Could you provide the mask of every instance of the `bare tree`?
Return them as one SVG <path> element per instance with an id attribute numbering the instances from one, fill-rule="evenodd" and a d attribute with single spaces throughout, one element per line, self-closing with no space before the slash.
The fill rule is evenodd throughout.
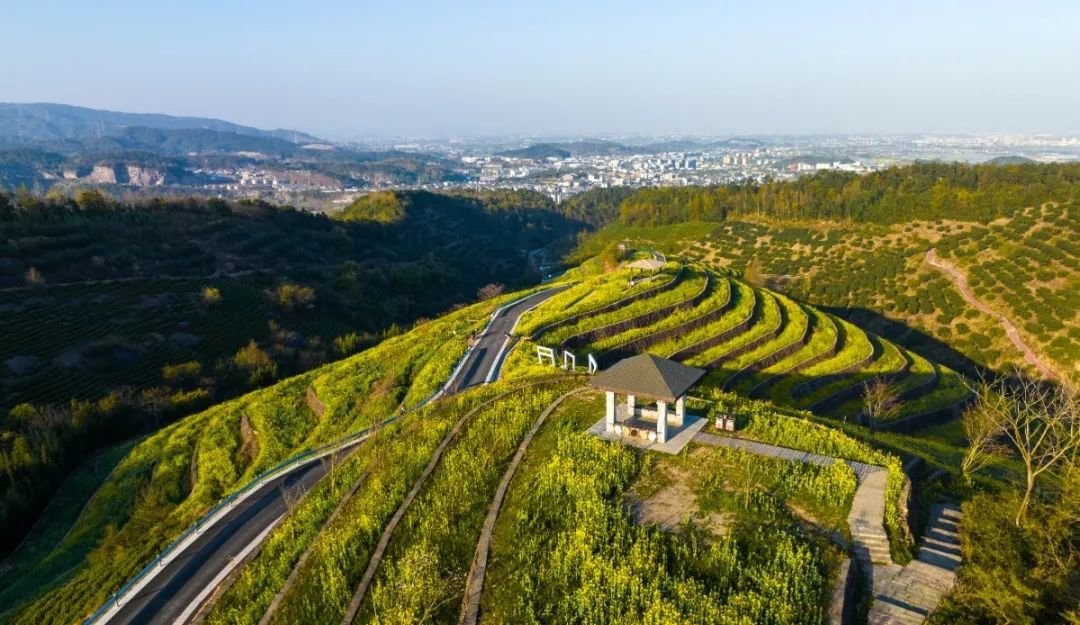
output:
<path id="1" fill-rule="evenodd" d="M 1000 439 L 1003 435 L 1003 424 L 1000 419 L 1001 407 L 990 405 L 986 402 L 1004 401 L 1002 397 L 994 393 L 988 387 L 988 382 L 980 382 L 979 388 L 974 390 L 980 399 L 962 413 L 961 419 L 968 442 L 968 447 L 961 462 L 961 471 L 966 481 L 970 484 L 974 473 L 985 466 L 992 458 L 994 453 L 1002 449 Z"/>
<path id="2" fill-rule="evenodd" d="M 489 283 L 478 290 L 477 295 L 480 300 L 486 300 L 491 299 L 500 295 L 504 292 L 505 286 L 500 283 Z"/>
<path id="3" fill-rule="evenodd" d="M 1080 447 L 1080 400 L 1075 390 L 1062 385 L 1052 384 L 1015 375 L 1008 381 L 1000 381 L 976 387 L 979 403 L 992 413 L 988 417 L 1001 424 L 1003 433 L 1015 450 L 1024 468 L 1023 494 L 1015 519 L 1016 527 L 1021 526 L 1040 478 L 1048 471 L 1075 459 Z"/>
<path id="4" fill-rule="evenodd" d="M 288 516 L 291 516 L 295 508 L 306 493 L 303 485 L 299 483 L 291 487 L 288 486 L 283 482 L 280 487 L 281 496 L 286 506 Z M 295 525 L 289 525 L 290 529 L 290 537 L 294 539 Z"/>
<path id="5" fill-rule="evenodd" d="M 44 277 L 36 267 L 30 267 L 26 272 L 24 277 L 27 285 L 33 287 L 40 287 L 45 285 L 46 281 Z"/>
<path id="6" fill-rule="evenodd" d="M 764 471 L 763 464 L 755 455 L 748 453 L 743 453 L 741 470 L 737 475 L 739 489 L 743 491 L 744 495 L 744 508 L 749 509 L 753 493 L 763 487 L 764 481 Z"/>
<path id="7" fill-rule="evenodd" d="M 871 426 L 880 421 L 890 420 L 899 413 L 901 405 L 898 394 L 893 386 L 883 378 L 879 377 L 865 383 L 863 396 L 864 404 L 864 412 L 869 421 Z"/>

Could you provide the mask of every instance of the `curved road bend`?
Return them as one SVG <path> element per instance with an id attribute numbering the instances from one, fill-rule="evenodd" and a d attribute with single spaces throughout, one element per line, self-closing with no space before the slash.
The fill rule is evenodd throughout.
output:
<path id="1" fill-rule="evenodd" d="M 326 472 L 325 462 L 317 460 L 300 466 L 296 469 L 267 483 L 203 533 L 176 558 L 162 569 L 148 586 L 131 599 L 108 622 L 112 624 L 136 625 L 173 623 L 238 553 L 251 543 L 263 530 L 288 511 L 288 505 L 283 496 L 283 487 L 291 492 L 310 490 Z"/>
<path id="2" fill-rule="evenodd" d="M 282 493 L 282 487 L 308 490 L 324 476 L 326 470 L 323 461 L 313 461 L 269 482 L 210 527 L 175 559 L 160 570 L 150 584 L 127 602 L 107 622 L 111 625 L 151 625 L 181 623 L 193 614 L 196 600 L 204 601 L 206 588 L 221 582 L 217 578 L 235 556 L 251 544 L 289 509 Z M 496 374 L 509 343 L 508 334 L 524 312 L 566 287 L 561 287 L 537 293 L 505 308 L 490 322 L 463 366 L 458 378 L 451 387 L 453 392 L 485 383 L 490 372 Z M 351 447 L 339 451 L 346 454 Z"/>
<path id="3" fill-rule="evenodd" d="M 490 379 L 495 379 L 510 346 L 510 334 L 521 315 L 530 309 L 566 288 L 562 286 L 535 293 L 501 310 L 486 327 L 466 360 L 458 377 L 451 384 L 448 390 L 452 393 L 483 384 Z"/>

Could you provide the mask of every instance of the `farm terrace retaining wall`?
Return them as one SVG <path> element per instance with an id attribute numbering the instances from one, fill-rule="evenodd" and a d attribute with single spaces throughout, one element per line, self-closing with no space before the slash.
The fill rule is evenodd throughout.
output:
<path id="1" fill-rule="evenodd" d="M 739 357 L 743 354 L 747 353 L 774 339 L 781 333 L 785 320 L 785 314 L 782 306 L 778 315 L 777 323 L 764 334 L 739 347 L 734 348 L 712 360 L 704 366 L 707 370 L 714 368 L 724 361 Z"/>
<path id="2" fill-rule="evenodd" d="M 879 342 L 874 340 L 872 336 L 867 333 L 872 347 L 870 354 L 858 361 L 830 374 L 811 379 L 797 386 L 792 390 L 791 397 L 797 399 L 810 395 L 815 391 L 828 385 L 837 380 L 862 369 L 879 357 L 883 351 Z"/>
<path id="3" fill-rule="evenodd" d="M 838 348 L 839 337 L 834 334 L 834 340 L 830 347 L 822 352 L 809 357 L 800 362 L 796 363 L 784 370 L 776 373 L 761 382 L 749 391 L 749 396 L 754 397 L 763 397 L 766 391 L 786 376 L 812 366 L 836 355 Z M 835 328 L 836 324 L 829 315 L 823 317 Z"/>
<path id="4" fill-rule="evenodd" d="M 650 347 L 676 336 L 690 332 L 719 319 L 732 307 L 733 299 L 731 295 L 732 287 L 729 282 L 728 298 L 714 309 L 675 327 L 653 333 L 627 342 L 609 349 L 598 358 L 602 366 L 607 366 L 622 359 L 645 351 Z"/>
<path id="5" fill-rule="evenodd" d="M 897 369 L 872 376 L 863 381 L 859 381 L 828 396 L 809 406 L 810 410 L 817 412 L 827 412 L 835 409 L 844 403 L 860 396 L 866 383 L 881 379 L 890 384 L 906 376 L 912 363 L 910 358 L 901 350 L 900 354 L 903 358 L 903 362 Z"/>
<path id="6" fill-rule="evenodd" d="M 771 353 L 747 365 L 727 378 L 723 384 L 724 389 L 728 388 L 742 377 L 756 373 L 781 361 L 805 346 L 809 339 L 814 317 L 808 314 L 807 322 L 802 335 L 791 343 L 779 347 Z"/>
<path id="7" fill-rule="evenodd" d="M 678 284 L 683 278 L 685 266 L 681 266 L 671 280 L 658 286 L 618 300 L 612 303 L 593 309 L 582 312 L 546 325 L 534 331 L 530 339 L 538 342 L 542 335 L 555 329 L 574 323 L 580 319 L 590 316 L 602 314 L 671 288 Z"/>
<path id="8" fill-rule="evenodd" d="M 928 427 L 936 426 L 958 417 L 968 405 L 974 401 L 974 395 L 970 395 L 957 402 L 921 413 L 893 421 L 879 423 L 874 426 L 876 430 L 901 433 L 912 433 Z"/>
<path id="9" fill-rule="evenodd" d="M 668 357 L 673 360 L 682 361 L 702 353 L 711 347 L 721 344 L 744 332 L 753 324 L 760 314 L 761 300 L 755 291 L 751 290 L 751 294 L 755 298 L 754 304 L 750 309 L 747 317 L 731 328 L 675 352 Z"/>
<path id="10" fill-rule="evenodd" d="M 635 317 L 617 321 L 601 327 L 588 330 L 567 338 L 560 345 L 560 349 L 574 349 L 618 334 L 638 326 L 648 326 L 679 310 L 692 308 L 705 298 L 709 291 L 712 277 L 706 273 L 706 280 L 701 290 L 689 298 L 664 307 L 643 313 Z"/>

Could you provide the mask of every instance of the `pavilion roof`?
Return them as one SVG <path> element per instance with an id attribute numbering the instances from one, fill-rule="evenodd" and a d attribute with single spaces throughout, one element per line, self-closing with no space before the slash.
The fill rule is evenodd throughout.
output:
<path id="1" fill-rule="evenodd" d="M 674 401 L 683 395 L 705 375 L 705 370 L 684 365 L 675 361 L 658 357 L 651 354 L 641 354 L 620 361 L 611 367 L 598 373 L 590 379 L 590 386 L 603 390 L 667 401 Z"/>

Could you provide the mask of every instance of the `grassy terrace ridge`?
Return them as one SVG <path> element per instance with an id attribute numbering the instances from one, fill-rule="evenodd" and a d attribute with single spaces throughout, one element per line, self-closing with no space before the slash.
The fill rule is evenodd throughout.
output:
<path id="1" fill-rule="evenodd" d="M 906 356 L 893 344 L 867 332 L 867 340 L 873 344 L 876 356 L 869 362 L 856 370 L 831 380 L 828 384 L 814 389 L 810 394 L 798 397 L 795 405 L 804 408 L 808 408 L 838 393 L 862 384 L 879 376 L 896 372 L 906 365 L 907 361 Z"/>
<path id="2" fill-rule="evenodd" d="M 911 360 L 911 364 L 906 375 L 895 381 L 891 382 L 891 386 L 900 399 L 901 404 L 899 413 L 893 416 L 888 420 L 895 420 L 908 416 L 919 414 L 919 404 L 913 403 L 918 399 L 935 391 L 939 383 L 938 366 L 924 358 L 912 352 L 903 352 Z M 836 418 L 850 418 L 863 412 L 863 401 L 860 397 L 847 400 L 824 414 Z M 910 412 L 906 406 L 914 404 L 916 412 Z"/>
<path id="3" fill-rule="evenodd" d="M 584 264 L 575 271 L 564 276 L 559 282 L 566 282 L 578 278 L 580 282 L 547 300 L 534 310 L 522 316 L 516 332 L 522 336 L 531 336 L 549 324 L 577 315 L 586 315 L 590 312 L 611 304 L 629 296 L 639 294 L 656 288 L 675 278 L 681 266 L 677 261 L 669 261 L 661 271 L 645 279 L 639 279 L 631 287 L 630 280 L 636 275 L 634 271 L 623 267 L 607 274 L 596 260 Z"/>
<path id="4" fill-rule="evenodd" d="M 751 326 L 745 331 L 720 344 L 711 347 L 700 354 L 691 357 L 686 360 L 686 364 L 694 366 L 711 366 L 725 359 L 732 351 L 741 348 L 779 328 L 783 321 L 783 317 L 780 306 L 775 296 L 765 290 L 757 290 L 756 296 L 761 305 L 757 309 Z"/>
<path id="5" fill-rule="evenodd" d="M 457 311 L 344 360 L 333 363 L 215 406 L 170 425 L 137 444 L 105 481 L 64 539 L 46 556 L 17 570 L 18 583 L 2 591 L 0 604 L 9 608 L 1 617 L 13 623 L 72 622 L 90 613 L 175 537 L 221 499 L 246 484 L 253 476 L 304 449 L 328 442 L 382 420 L 395 413 L 404 402 L 429 396 L 443 384 L 465 348 L 465 337 L 483 327 L 494 308 L 520 295 L 514 293 Z"/>
<path id="6" fill-rule="evenodd" d="M 363 456 L 363 481 L 332 524 L 324 525 L 323 521 L 347 487 L 339 487 L 334 495 L 326 491 L 325 502 L 320 504 L 322 515 L 301 515 L 292 527 L 284 526 L 273 533 L 267 546 L 258 557 L 244 566 L 237 582 L 221 599 L 210 614 L 209 623 L 255 623 L 262 617 L 272 597 L 282 585 L 302 547 L 311 546 L 311 552 L 270 623 L 339 622 L 385 525 L 428 462 L 430 457 L 456 420 L 469 410 L 496 399 L 509 389 L 504 384 L 494 384 L 443 400 L 405 418 L 381 433 L 379 440 L 368 443 L 356 456 Z M 514 391 L 507 399 L 512 400 L 524 391 Z M 302 505 L 309 506 L 308 496 Z"/>
<path id="7" fill-rule="evenodd" d="M 453 622 L 464 588 L 464 578 L 469 568 L 481 527 L 496 486 L 521 439 L 546 406 L 563 393 L 580 384 L 580 380 L 568 380 L 557 385 L 520 391 L 503 401 L 482 408 L 448 450 L 399 526 L 379 567 L 372 587 L 361 605 L 356 621 L 366 622 L 377 616 L 395 622 L 419 622 L 429 619 L 438 622 Z M 432 606 L 441 606 L 431 613 Z"/>
<path id="8" fill-rule="evenodd" d="M 780 306 L 783 321 L 781 332 L 774 338 L 753 349 L 723 363 L 722 368 L 728 375 L 725 382 L 745 368 L 771 356 L 778 351 L 800 343 L 807 337 L 809 318 L 803 307 L 786 297 L 777 294 L 776 299 Z"/>
<path id="9" fill-rule="evenodd" d="M 649 348 L 647 352 L 664 357 L 670 357 L 677 352 L 700 342 L 728 331 L 751 318 L 756 307 L 757 295 L 753 288 L 744 282 L 732 279 L 728 281 L 732 288 L 733 305 L 720 319 L 682 335 L 656 344 Z"/>
<path id="10" fill-rule="evenodd" d="M 917 398 L 904 402 L 897 419 L 924 414 L 946 408 L 951 408 L 960 404 L 970 397 L 971 391 L 961 375 L 947 367 L 941 366 L 937 383 L 932 391 Z"/>
<path id="11" fill-rule="evenodd" d="M 911 359 L 911 365 L 906 375 L 894 385 L 894 390 L 902 397 L 907 397 L 911 394 L 921 395 L 926 393 L 928 388 L 932 389 L 932 385 L 938 379 L 938 366 L 916 353 L 907 350 L 906 355 Z"/>
<path id="12" fill-rule="evenodd" d="M 684 271 L 678 283 L 671 287 L 657 292 L 645 298 L 633 302 L 614 310 L 594 315 L 587 315 L 580 318 L 573 323 L 556 328 L 540 337 L 546 345 L 559 345 L 571 338 L 588 331 L 604 327 L 610 324 L 632 318 L 660 308 L 689 300 L 702 291 L 707 279 L 704 270 L 688 266 Z"/>
<path id="13" fill-rule="evenodd" d="M 798 373 L 810 363 L 827 356 L 831 351 L 836 349 L 838 340 L 837 323 L 833 317 L 813 307 L 804 307 L 810 318 L 810 336 L 806 344 L 783 359 L 737 383 L 732 390 L 745 393 L 758 392 L 764 384 L 774 383 L 784 375 Z"/>
<path id="14" fill-rule="evenodd" d="M 728 279 L 710 272 L 709 277 L 710 281 L 709 292 L 705 298 L 692 308 L 677 310 L 655 323 L 645 326 L 634 327 L 612 336 L 596 340 L 583 348 L 586 352 L 601 353 L 616 348 L 629 342 L 651 336 L 660 332 L 674 328 L 691 321 L 716 310 L 724 308 L 728 303 L 732 293 L 732 285 Z"/>
<path id="15" fill-rule="evenodd" d="M 842 374 L 836 373 L 854 368 L 859 369 L 876 357 L 875 342 L 871 341 L 869 335 L 854 325 L 841 319 L 836 319 L 840 346 L 833 356 L 800 371 L 801 382 L 797 381 L 790 387 L 784 384 L 786 393 L 782 396 L 795 401 L 812 392 L 814 387 L 811 382 L 820 381 L 826 384 L 830 381 L 826 376 L 838 377 Z M 779 386 L 773 390 L 773 397 L 781 396 L 781 389 Z"/>

